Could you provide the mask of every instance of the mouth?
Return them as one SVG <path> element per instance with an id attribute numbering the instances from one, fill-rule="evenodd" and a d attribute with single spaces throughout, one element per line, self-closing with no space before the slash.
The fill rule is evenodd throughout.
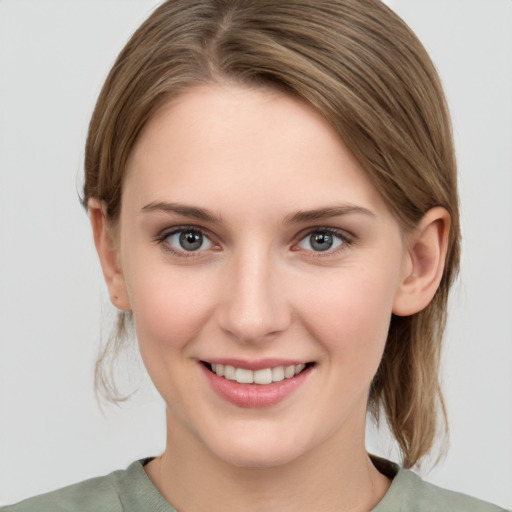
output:
<path id="1" fill-rule="evenodd" d="M 305 371 L 314 366 L 315 362 L 310 362 L 295 364 L 275 366 L 253 370 L 247 368 L 239 367 L 227 364 L 213 363 L 202 361 L 200 362 L 212 373 L 229 381 L 236 382 L 240 384 L 255 384 L 264 386 L 294 378 Z"/>

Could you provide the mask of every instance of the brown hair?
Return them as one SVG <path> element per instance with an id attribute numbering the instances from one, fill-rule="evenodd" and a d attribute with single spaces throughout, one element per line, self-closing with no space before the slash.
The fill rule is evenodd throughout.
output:
<path id="1" fill-rule="evenodd" d="M 458 271 L 459 255 L 459 225 L 455 159 L 449 117 L 438 75 L 422 44 L 402 20 L 378 0 L 172 0 L 161 5 L 135 33 L 119 55 L 103 87 L 90 123 L 85 159 L 84 206 L 91 196 L 104 202 L 109 220 L 115 224 L 120 212 L 122 184 L 127 160 L 141 130 L 162 104 L 186 89 L 204 83 L 229 82 L 251 86 L 273 87 L 309 102 L 329 120 L 370 177 L 405 231 L 413 228 L 427 211 L 434 206 L 443 206 L 451 215 L 451 228 L 445 270 L 437 293 L 427 309 L 409 317 L 393 317 L 383 358 L 370 392 L 369 409 L 377 418 L 382 410 L 402 451 L 404 466 L 412 466 L 431 450 L 438 431 L 439 410 L 445 415 L 438 374 L 442 335 L 444 330 L 449 289 Z M 105 376 L 99 370 L 97 374 L 99 382 Z"/>

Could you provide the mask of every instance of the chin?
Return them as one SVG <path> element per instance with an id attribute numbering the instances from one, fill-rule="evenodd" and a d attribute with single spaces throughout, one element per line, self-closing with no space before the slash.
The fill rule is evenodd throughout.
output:
<path id="1" fill-rule="evenodd" d="M 270 468 L 282 466 L 292 462 L 302 456 L 307 450 L 304 441 L 301 442 L 288 432 L 285 439 L 283 435 L 262 435 L 258 436 L 248 432 L 247 435 L 231 436 L 223 442 L 210 447 L 217 457 L 221 458 L 227 463 L 233 466 L 243 468 Z"/>

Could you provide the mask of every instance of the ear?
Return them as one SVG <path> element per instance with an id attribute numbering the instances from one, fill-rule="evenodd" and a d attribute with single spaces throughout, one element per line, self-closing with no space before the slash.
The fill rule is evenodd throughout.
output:
<path id="1" fill-rule="evenodd" d="M 95 198 L 88 199 L 88 211 L 92 227 L 95 245 L 99 257 L 105 280 L 112 304 L 118 309 L 127 312 L 131 310 L 125 283 L 124 276 L 119 261 L 119 253 L 117 245 L 107 221 L 105 211 L 105 205 Z"/>
<path id="2" fill-rule="evenodd" d="M 442 278 L 448 244 L 448 238 L 450 227 L 450 215 L 444 208 L 434 207 L 426 213 L 415 230 L 407 236 L 408 251 L 403 262 L 404 274 L 395 298 L 393 309 L 394 314 L 400 316 L 408 316 L 423 310 L 432 300 Z"/>

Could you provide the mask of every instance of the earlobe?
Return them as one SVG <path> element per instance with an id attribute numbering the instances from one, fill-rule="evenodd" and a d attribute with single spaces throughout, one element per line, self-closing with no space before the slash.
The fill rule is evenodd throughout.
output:
<path id="1" fill-rule="evenodd" d="M 441 280 L 443 273 L 446 256 L 450 226 L 450 215 L 444 208 L 434 207 L 426 213 L 415 230 L 407 237 L 408 249 L 402 280 L 397 291 L 393 307 L 393 314 L 400 316 L 408 316 L 416 313 L 426 308 L 433 298 Z"/>
<path id="2" fill-rule="evenodd" d="M 88 211 L 93 233 L 94 241 L 112 304 L 118 309 L 124 311 L 131 311 L 129 302 L 123 273 L 119 261 L 118 249 L 108 225 L 103 204 L 97 198 L 90 198 L 88 201 Z"/>

